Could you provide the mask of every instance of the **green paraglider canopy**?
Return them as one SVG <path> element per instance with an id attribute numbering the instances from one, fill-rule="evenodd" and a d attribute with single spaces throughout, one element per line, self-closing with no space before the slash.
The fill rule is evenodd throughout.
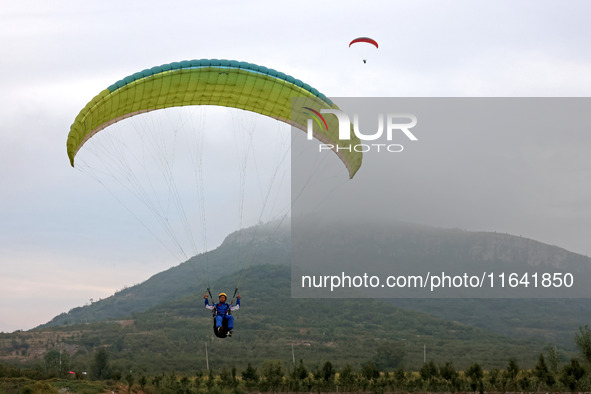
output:
<path id="1" fill-rule="evenodd" d="M 213 105 L 237 108 L 265 115 L 294 126 L 305 131 L 307 126 L 310 110 L 339 109 L 333 102 L 317 90 L 297 79 L 275 70 L 249 63 L 229 60 L 203 59 L 171 63 L 138 72 L 117 82 L 101 92 L 95 97 L 81 110 L 71 127 L 67 141 L 67 151 L 72 167 L 77 153 L 87 140 L 106 127 L 123 119 L 147 112 L 172 107 L 195 105 Z M 336 153 L 344 164 L 352 178 L 361 166 L 362 154 L 350 148 L 359 143 L 359 139 L 353 134 L 350 140 L 338 140 L 338 122 L 335 116 L 326 116 L 327 127 L 314 131 L 314 137 L 325 143 L 337 145 L 341 148 Z M 292 98 L 306 98 L 306 107 L 298 109 L 292 106 Z"/>

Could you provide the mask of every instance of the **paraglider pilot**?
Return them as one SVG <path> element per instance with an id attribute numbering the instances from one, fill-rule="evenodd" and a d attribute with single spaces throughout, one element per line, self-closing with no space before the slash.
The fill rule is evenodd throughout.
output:
<path id="1" fill-rule="evenodd" d="M 233 305 L 226 303 L 227 297 L 226 293 L 219 293 L 219 303 L 212 305 L 209 304 L 207 291 L 204 296 L 205 302 L 205 307 L 209 310 L 215 311 L 215 322 L 217 331 L 220 332 L 223 330 L 224 321 L 227 321 L 228 336 L 232 336 L 233 322 L 234 318 L 231 314 L 231 311 L 235 311 L 239 309 L 241 296 L 239 294 L 237 297 L 236 305 Z"/>

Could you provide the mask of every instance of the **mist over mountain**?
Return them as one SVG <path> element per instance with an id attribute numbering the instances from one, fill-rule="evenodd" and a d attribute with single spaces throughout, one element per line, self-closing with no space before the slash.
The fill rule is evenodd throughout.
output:
<path id="1" fill-rule="evenodd" d="M 473 265 L 507 264 L 515 266 L 543 267 L 561 269 L 568 269 L 574 272 L 591 272 L 591 258 L 571 252 L 557 246 L 545 244 L 528 238 L 501 233 L 451 229 L 401 222 L 370 222 L 357 219 L 331 218 L 331 223 L 319 223 L 316 218 L 307 217 L 297 220 L 298 232 L 294 235 L 303 239 L 303 243 L 312 246 L 320 246 L 326 250 L 328 255 L 334 252 L 342 251 L 347 254 L 355 250 L 355 254 L 367 256 L 368 260 L 384 257 L 397 257 L 396 264 L 414 264 L 418 261 L 428 258 L 436 258 L 441 266 Z"/>

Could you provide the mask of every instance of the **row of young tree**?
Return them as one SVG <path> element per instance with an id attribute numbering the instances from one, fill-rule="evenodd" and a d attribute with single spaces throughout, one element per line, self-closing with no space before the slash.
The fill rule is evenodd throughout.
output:
<path id="1" fill-rule="evenodd" d="M 28 369 L 0 364 L 0 378 L 26 377 L 30 379 L 41 380 L 56 377 L 75 379 L 108 380 L 127 386 L 129 392 L 140 388 L 143 392 L 166 393 L 198 393 L 262 391 L 307 392 L 370 391 L 374 392 L 395 391 L 561 391 L 591 391 L 591 329 L 587 325 L 574 336 L 579 352 L 579 357 L 570 359 L 565 365 L 561 365 L 561 358 L 556 349 L 551 347 L 539 355 L 536 365 L 531 369 L 522 369 L 514 358 L 509 359 L 505 369 L 484 370 L 480 364 L 474 363 L 464 370 L 457 370 L 452 362 L 438 364 L 433 361 L 426 362 L 418 371 L 407 371 L 401 367 L 391 370 L 381 370 L 374 361 L 369 361 L 356 368 L 346 364 L 337 370 L 329 360 L 319 366 L 307 367 L 302 359 L 297 364 L 287 366 L 281 361 L 266 361 L 256 367 L 250 363 L 239 374 L 235 367 L 229 369 L 198 371 L 192 376 L 181 376 L 173 372 L 149 377 L 130 368 L 123 370 L 113 367 L 108 350 L 102 346 L 95 352 L 89 371 L 71 371 L 67 354 L 52 349 L 45 354 L 43 363 Z"/>
<path id="2" fill-rule="evenodd" d="M 591 384 L 590 364 L 572 358 L 569 363 L 556 371 L 550 367 L 542 353 L 535 367 L 530 370 L 521 369 L 514 359 L 510 359 L 505 370 L 494 369 L 486 371 L 477 363 L 462 371 L 455 368 L 451 361 L 438 366 L 433 360 L 425 363 L 419 371 L 409 371 L 399 368 L 394 371 L 380 371 L 374 362 L 367 362 L 356 369 L 347 364 L 337 370 L 330 361 L 313 368 L 308 368 L 302 360 L 294 366 L 287 368 L 282 361 L 267 361 L 256 367 L 250 364 L 239 374 L 236 368 L 223 368 L 219 371 L 198 371 L 192 376 L 182 376 L 175 373 L 163 374 L 151 377 L 128 370 L 124 372 L 109 368 L 108 353 L 99 350 L 89 375 L 89 379 L 108 380 L 127 386 L 129 393 L 138 390 L 149 393 L 216 393 L 231 392 L 236 393 L 256 391 L 291 392 L 330 392 L 363 391 L 379 392 L 402 391 L 412 392 L 417 391 L 480 391 L 589 391 Z M 0 377 L 26 377 L 39 380 L 51 377 L 50 371 L 28 370 L 0 365 Z M 79 372 L 73 379 L 86 379 Z"/>
<path id="3" fill-rule="evenodd" d="M 217 374 L 211 369 L 207 371 L 197 371 L 194 377 L 178 377 L 175 373 L 156 376 L 149 379 L 141 374 L 137 377 L 129 373 L 123 379 L 131 391 L 135 383 L 144 391 L 185 393 L 242 392 L 260 391 L 285 392 L 352 392 L 363 391 L 380 392 L 405 391 L 409 392 L 422 391 L 454 392 L 463 391 L 588 391 L 591 387 L 591 374 L 588 367 L 574 359 L 557 372 L 550 371 L 542 353 L 533 370 L 521 370 L 514 358 L 510 359 L 505 370 L 493 369 L 485 372 L 477 362 L 463 371 L 457 370 L 451 362 L 439 365 L 432 361 L 426 362 L 419 371 L 410 372 L 400 368 L 393 371 L 380 371 L 373 361 L 367 362 L 358 369 L 354 369 L 348 364 L 337 371 L 329 360 L 321 366 L 310 369 L 306 367 L 302 359 L 293 368 L 286 368 L 282 361 L 266 361 L 257 368 L 248 363 L 247 368 L 239 375 L 235 367 L 231 369 L 224 368 Z M 121 375 L 112 377 L 120 380 Z"/>

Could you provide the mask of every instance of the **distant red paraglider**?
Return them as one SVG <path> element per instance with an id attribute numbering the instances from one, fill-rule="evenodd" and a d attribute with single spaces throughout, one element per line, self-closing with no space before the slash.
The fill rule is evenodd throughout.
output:
<path id="1" fill-rule="evenodd" d="M 353 44 L 362 42 L 364 43 L 368 43 L 373 45 L 377 48 L 378 48 L 378 44 L 374 39 L 367 37 L 359 37 L 355 39 L 354 39 L 350 42 L 349 46 L 350 48 Z"/>

